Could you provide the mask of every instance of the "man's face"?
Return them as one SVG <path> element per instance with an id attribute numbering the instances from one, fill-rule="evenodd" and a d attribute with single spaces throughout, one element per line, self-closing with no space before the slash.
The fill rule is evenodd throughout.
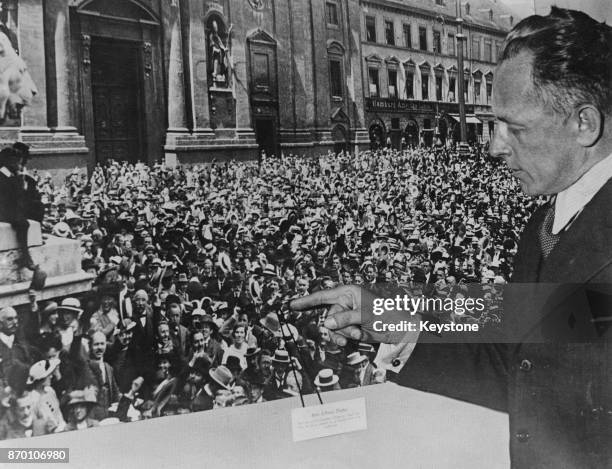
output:
<path id="1" fill-rule="evenodd" d="M 133 335 L 132 331 L 128 331 L 124 330 L 125 331 L 120 332 L 118 336 L 118 338 L 122 346 L 127 346 L 129 343 Z"/>
<path id="2" fill-rule="evenodd" d="M 515 177 L 519 180 L 523 192 L 528 195 L 539 195 L 556 194 L 573 184 L 584 172 L 587 157 L 577 150 L 575 140 L 576 130 L 571 118 L 565 122 L 563 117 L 546 108 L 534 98 L 534 86 L 531 79 L 532 67 L 532 54 L 522 53 L 517 56 L 501 63 L 497 70 L 493 87 L 494 102 L 493 107 L 497 119 L 494 136 L 490 148 L 491 156 L 503 158 Z"/>
<path id="3" fill-rule="evenodd" d="M 175 325 L 179 325 L 180 324 L 181 316 L 180 306 L 175 304 L 173 304 L 168 312 L 168 318 L 171 323 Z"/>
<path id="4" fill-rule="evenodd" d="M 106 296 L 102 299 L 101 306 L 103 313 L 107 313 L 111 310 L 113 303 L 113 301 L 111 297 Z"/>
<path id="5" fill-rule="evenodd" d="M 169 328 L 167 324 L 163 324 L 158 327 L 158 335 L 161 342 L 163 343 L 167 342 L 170 338 L 170 332 Z"/>
<path id="6" fill-rule="evenodd" d="M 200 351 L 203 349 L 205 341 L 204 335 L 200 332 L 197 333 L 193 335 L 193 346 L 195 351 Z"/>
<path id="7" fill-rule="evenodd" d="M 31 400 L 29 396 L 27 396 L 16 400 L 15 405 L 15 413 L 19 421 L 24 421 L 28 420 L 31 415 L 32 411 L 32 405 Z"/>
<path id="8" fill-rule="evenodd" d="M 208 339 L 211 335 L 212 331 L 210 324 L 206 323 L 201 326 L 201 330 L 203 337 L 204 335 L 204 340 Z"/>
<path id="9" fill-rule="evenodd" d="M 203 376 L 199 373 L 195 371 L 192 370 L 189 374 L 189 379 L 188 377 L 189 382 L 190 382 L 195 385 L 200 385 L 203 381 Z"/>
<path id="10" fill-rule="evenodd" d="M 134 298 L 134 304 L 136 312 L 137 312 L 142 315 L 146 313 L 147 300 L 146 296 L 141 294 L 137 294 Z"/>
<path id="11" fill-rule="evenodd" d="M 268 376 L 271 374 L 272 366 L 272 357 L 268 355 L 262 355 L 260 359 L 260 367 L 264 375 L 264 376 Z"/>
<path id="12" fill-rule="evenodd" d="M 18 319 L 16 311 L 12 308 L 7 308 L 0 311 L 0 331 L 9 336 L 15 334 L 18 326 Z"/>
<path id="13" fill-rule="evenodd" d="M 98 360 L 102 359 L 106 350 L 106 337 L 101 333 L 95 333 L 92 339 L 91 351 L 93 358 Z"/>

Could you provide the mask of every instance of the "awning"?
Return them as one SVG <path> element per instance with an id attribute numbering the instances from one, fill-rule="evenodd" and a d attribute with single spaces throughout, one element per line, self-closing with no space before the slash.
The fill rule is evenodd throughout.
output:
<path id="1" fill-rule="evenodd" d="M 466 124 L 482 124 L 482 121 L 474 116 L 475 115 L 466 115 Z M 458 122 L 459 122 L 460 118 L 459 114 L 447 114 L 451 117 Z"/>

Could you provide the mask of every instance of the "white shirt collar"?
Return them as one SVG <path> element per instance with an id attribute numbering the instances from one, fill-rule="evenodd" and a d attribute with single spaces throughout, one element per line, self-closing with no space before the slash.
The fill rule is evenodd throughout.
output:
<path id="1" fill-rule="evenodd" d="M 552 234 L 557 234 L 567 227 L 592 199 L 612 176 L 612 154 L 599 162 L 590 169 L 579 179 L 572 185 L 563 191 L 557 194 L 555 204 L 555 215 L 552 230 Z"/>
<path id="2" fill-rule="evenodd" d="M 11 177 L 12 175 L 11 171 L 7 168 L 5 167 L 1 167 L 0 169 L 0 173 L 1 173 L 8 177 Z"/>
<path id="3" fill-rule="evenodd" d="M 15 339 L 15 335 L 13 335 L 9 336 L 1 332 L 0 333 L 0 339 L 10 350 L 13 346 L 14 340 Z"/>

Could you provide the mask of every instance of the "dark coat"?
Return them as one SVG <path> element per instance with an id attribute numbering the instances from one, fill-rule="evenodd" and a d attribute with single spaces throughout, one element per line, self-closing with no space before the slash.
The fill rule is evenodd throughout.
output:
<path id="1" fill-rule="evenodd" d="M 610 417 L 612 413 L 612 350 L 610 324 L 612 284 L 612 181 L 608 181 L 560 238 L 558 244 L 542 264 L 538 234 L 545 210 L 536 211 L 523 233 L 516 259 L 513 282 L 503 296 L 507 322 L 514 326 L 508 331 L 520 340 L 504 344 L 418 344 L 400 374 L 398 383 L 508 412 L 510 419 L 510 451 L 512 466 L 516 468 L 590 468 L 609 467 L 612 457 L 612 427 Z"/>

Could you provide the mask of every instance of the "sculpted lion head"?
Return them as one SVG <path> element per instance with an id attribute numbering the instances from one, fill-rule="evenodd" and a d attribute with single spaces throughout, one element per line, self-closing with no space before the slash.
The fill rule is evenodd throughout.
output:
<path id="1" fill-rule="evenodd" d="M 38 91 L 28 71 L 25 63 L 12 46 L 11 42 L 5 33 L 0 31 L 0 121 L 19 118 L 21 109 L 29 104 Z"/>

